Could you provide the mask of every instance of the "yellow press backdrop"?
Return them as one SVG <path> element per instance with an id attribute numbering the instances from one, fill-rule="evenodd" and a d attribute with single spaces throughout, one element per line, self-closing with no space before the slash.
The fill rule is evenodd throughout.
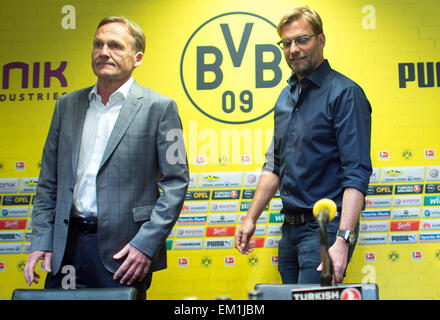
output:
<path id="1" fill-rule="evenodd" d="M 0 299 L 9 299 L 14 288 L 24 287 L 23 270 L 30 244 L 32 202 L 39 170 L 40 157 L 56 99 L 64 93 L 94 84 L 95 79 L 90 67 L 92 37 L 98 21 L 106 15 L 124 15 L 137 22 L 147 34 L 147 48 L 143 63 L 133 74 L 139 83 L 171 97 L 177 101 L 183 123 L 191 173 L 191 185 L 179 220 L 168 240 L 168 269 L 156 273 L 149 294 L 149 299 L 180 299 L 191 296 L 209 300 L 227 294 L 233 299 L 246 299 L 247 292 L 257 283 L 280 283 L 277 267 L 277 246 L 282 221 L 279 198 L 273 199 L 259 221 L 252 255 L 242 256 L 233 247 L 233 235 L 248 207 L 253 195 L 273 127 L 272 105 L 289 75 L 279 49 L 274 45 L 278 40 L 275 27 L 285 10 L 303 2 L 282 0 L 266 1 L 145 0 L 117 1 L 74 1 L 20 0 L 3 2 L 0 14 L 0 66 L 1 70 L 0 113 Z M 440 134 L 440 44 L 439 25 L 440 8 L 438 0 L 339 0 L 319 1 L 311 0 L 306 3 L 322 15 L 326 40 L 325 55 L 332 67 L 353 79 L 363 87 L 373 107 L 372 147 L 371 153 L 374 169 L 364 211 L 361 218 L 361 233 L 345 282 L 377 282 L 381 299 L 436 299 L 440 297 Z"/>

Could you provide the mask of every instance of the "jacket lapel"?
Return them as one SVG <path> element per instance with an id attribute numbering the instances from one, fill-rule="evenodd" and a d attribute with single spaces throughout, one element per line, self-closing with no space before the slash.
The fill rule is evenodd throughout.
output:
<path id="1" fill-rule="evenodd" d="M 115 149 L 123 137 L 130 125 L 139 109 L 142 104 L 141 101 L 142 96 L 143 98 L 142 87 L 135 81 L 131 87 L 126 99 L 122 107 L 110 136 L 101 161 L 100 168 L 103 166 Z"/>
<path id="2" fill-rule="evenodd" d="M 89 105 L 88 96 L 93 87 L 90 87 L 83 91 L 74 102 L 76 105 L 74 109 L 75 111 L 73 114 L 73 141 L 72 146 L 73 150 L 72 163 L 73 175 L 76 176 L 76 174 L 78 163 L 81 144 L 83 128 L 84 123 L 87 110 Z"/>

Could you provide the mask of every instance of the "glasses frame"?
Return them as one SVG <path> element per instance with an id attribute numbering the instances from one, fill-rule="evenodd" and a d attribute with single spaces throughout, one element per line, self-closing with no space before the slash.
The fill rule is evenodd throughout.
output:
<path id="1" fill-rule="evenodd" d="M 290 48 L 292 44 L 293 41 L 297 47 L 301 48 L 308 44 L 311 38 L 315 36 L 317 36 L 317 34 L 312 34 L 310 35 L 303 35 L 298 37 L 294 39 L 283 39 L 278 42 L 277 43 L 277 44 L 280 48 L 284 50 Z M 298 40 L 304 40 L 302 39 L 307 39 L 307 43 L 305 44 L 300 44 L 299 45 Z M 289 45 L 285 46 L 284 45 L 285 43 Z"/>

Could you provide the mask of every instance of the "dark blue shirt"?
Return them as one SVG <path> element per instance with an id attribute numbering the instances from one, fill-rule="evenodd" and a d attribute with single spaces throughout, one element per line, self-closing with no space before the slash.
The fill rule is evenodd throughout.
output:
<path id="1" fill-rule="evenodd" d="M 371 117 L 371 107 L 361 87 L 348 78 L 332 69 L 326 59 L 321 65 L 301 81 L 301 93 L 299 94 L 297 78 L 294 73 L 288 80 L 289 85 L 282 90 L 274 109 L 274 136 L 272 144 L 266 154 L 266 162 L 263 169 L 277 174 L 280 178 L 280 192 L 284 208 L 288 210 L 303 209 L 312 209 L 315 202 L 323 198 L 329 198 L 335 201 L 340 211 L 342 206 L 342 196 L 344 188 L 351 187 L 359 189 L 365 196 L 372 170 L 370 155 Z"/>

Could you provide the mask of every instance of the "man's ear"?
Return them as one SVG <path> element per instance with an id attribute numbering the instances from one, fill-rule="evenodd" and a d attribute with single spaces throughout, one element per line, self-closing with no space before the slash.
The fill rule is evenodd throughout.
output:
<path id="1" fill-rule="evenodd" d="M 143 57 L 144 54 L 141 52 L 137 52 L 135 55 L 135 62 L 134 66 L 137 67 L 140 65 L 141 65 Z"/>

